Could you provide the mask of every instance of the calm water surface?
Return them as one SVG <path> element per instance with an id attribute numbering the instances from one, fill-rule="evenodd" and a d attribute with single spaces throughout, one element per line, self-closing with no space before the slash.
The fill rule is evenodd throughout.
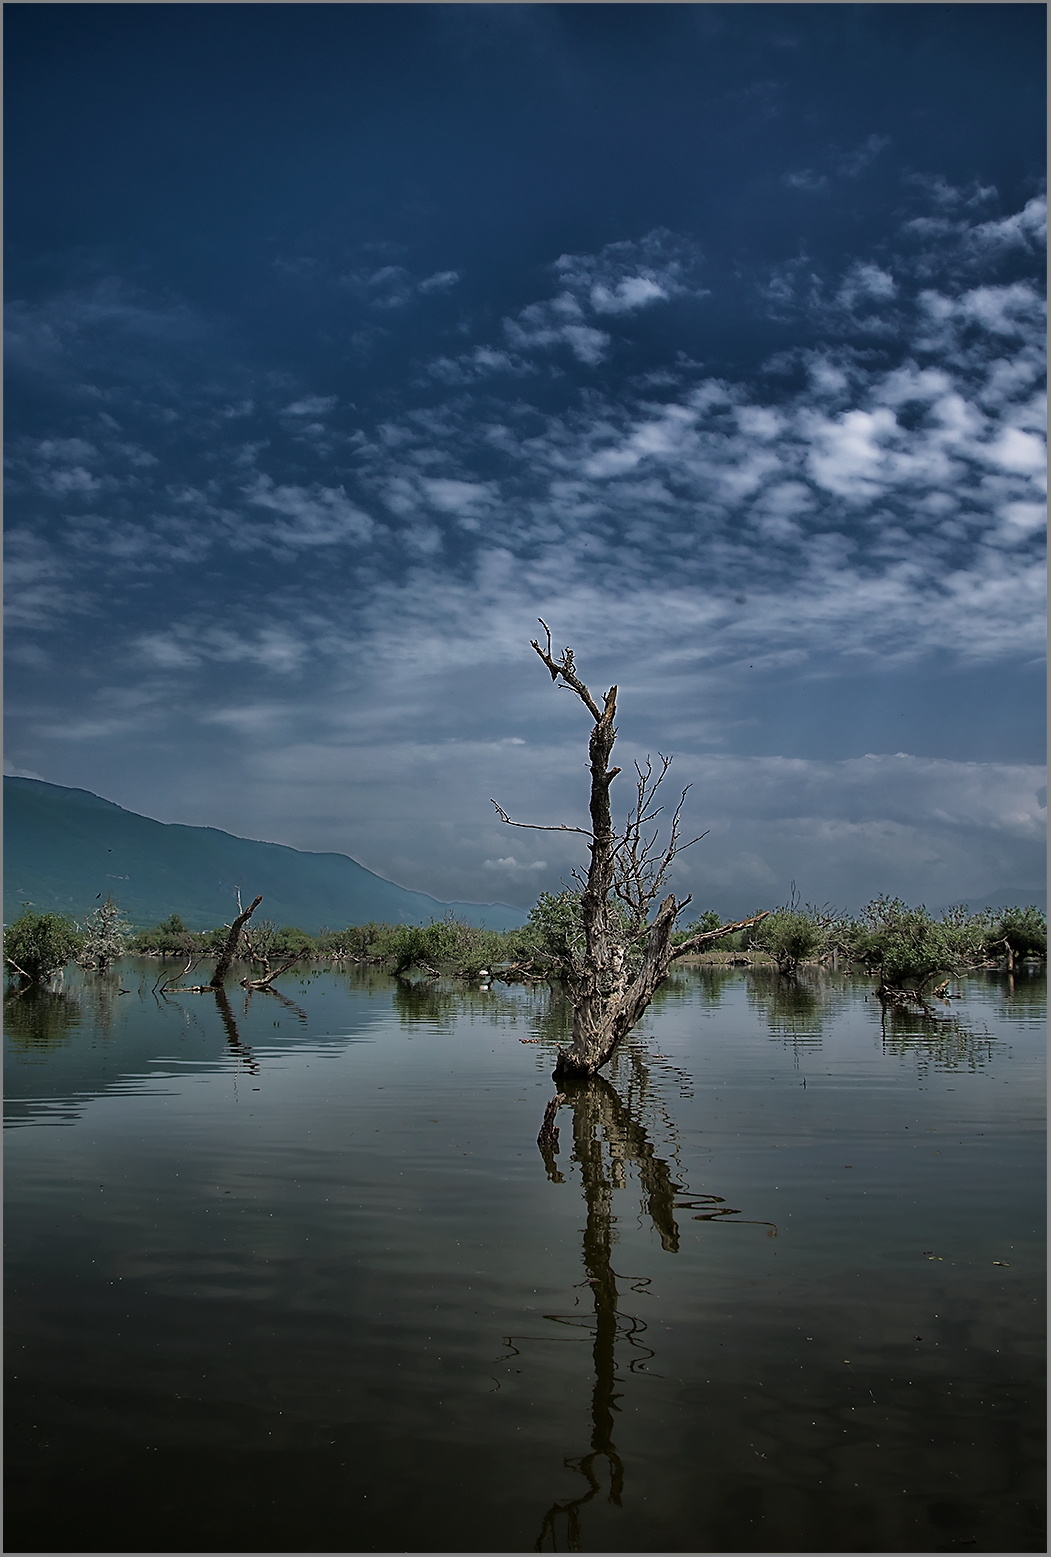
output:
<path id="1" fill-rule="evenodd" d="M 126 961 L 117 977 L 75 976 L 62 996 L 23 996 L 6 1006 L 7 1551 L 1043 1551 L 1044 977 L 969 979 L 935 1022 L 900 1016 L 884 1027 L 867 983 L 813 973 L 795 984 L 758 971 L 683 972 L 602 1081 L 563 1089 L 558 1154 L 536 1147 L 565 1013 L 546 991 L 410 989 L 379 976 L 326 972 L 282 980 L 283 996 L 150 995 L 158 965 Z"/>

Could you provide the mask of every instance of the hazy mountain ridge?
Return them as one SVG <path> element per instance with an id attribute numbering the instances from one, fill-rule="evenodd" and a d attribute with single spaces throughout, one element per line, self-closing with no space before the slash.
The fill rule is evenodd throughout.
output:
<path id="1" fill-rule="evenodd" d="M 344 854 L 299 851 L 288 846 L 237 837 L 218 829 L 159 822 L 125 809 L 90 792 L 31 779 L 4 776 L 4 919 L 9 923 L 28 901 L 37 911 L 60 911 L 81 918 L 110 893 L 137 927 L 151 926 L 177 912 L 190 930 L 228 922 L 235 910 L 238 887 L 246 903 L 262 892 L 261 915 L 280 924 L 295 924 L 311 933 L 370 920 L 424 924 L 451 911 L 473 923 L 500 930 L 524 923 L 524 911 L 505 904 L 449 903 L 387 881 Z"/>

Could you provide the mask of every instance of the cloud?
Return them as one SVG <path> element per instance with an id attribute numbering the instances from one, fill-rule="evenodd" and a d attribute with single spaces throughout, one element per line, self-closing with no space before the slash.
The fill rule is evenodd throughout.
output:
<path id="1" fill-rule="evenodd" d="M 5 623 L 8 631 L 52 632 L 76 613 L 90 613 L 93 608 L 92 592 L 87 588 L 70 589 L 67 581 L 73 576 L 69 560 L 46 539 L 24 526 L 12 525 L 5 532 Z"/>
<path id="2" fill-rule="evenodd" d="M 286 624 L 240 633 L 231 628 L 211 625 L 177 624 L 161 632 L 142 634 L 134 647 L 153 665 L 165 671 L 180 671 L 198 668 L 209 663 L 248 663 L 279 674 L 290 674 L 300 670 L 308 659 L 309 647 L 303 636 Z"/>
<path id="3" fill-rule="evenodd" d="M 891 274 L 872 263 L 856 262 L 846 273 L 836 298 L 843 308 L 850 309 L 860 300 L 878 302 L 888 301 L 895 298 L 898 288 Z"/>
<path id="4" fill-rule="evenodd" d="M 919 304 L 937 325 L 946 326 L 973 324 L 986 331 L 1005 337 L 1025 337 L 1041 326 L 1046 312 L 1046 303 L 1028 283 L 1018 282 L 1007 285 L 976 287 L 957 297 L 950 297 L 933 290 L 921 292 Z M 952 337 L 943 329 L 939 337 L 948 344 Z"/>
<path id="5" fill-rule="evenodd" d="M 337 396 L 319 396 L 315 395 L 302 398 L 284 408 L 284 415 L 301 416 L 315 416 L 324 414 L 331 410 L 337 403 Z"/>
<path id="6" fill-rule="evenodd" d="M 9 364 L 25 370 L 51 375 L 67 370 L 70 362 L 89 347 L 100 357 L 117 352 L 141 354 L 142 348 L 175 347 L 201 341 L 207 325 L 201 315 L 181 301 L 162 302 L 118 277 L 108 277 L 35 303 L 15 298 L 5 307 L 5 350 Z"/>
<path id="7" fill-rule="evenodd" d="M 841 895 L 849 879 L 911 892 L 929 865 L 937 902 L 1024 876 L 1038 822 L 1027 773 L 876 755 L 856 767 L 735 757 L 726 695 L 784 677 L 807 684 L 918 667 L 998 667 L 1006 681 L 1044 650 L 1042 304 L 1026 259 L 1035 219 L 994 218 L 991 198 L 937 196 L 924 208 L 953 231 L 896 233 L 894 241 L 826 268 L 804 256 L 767 274 L 754 306 L 791 322 L 801 346 L 779 352 L 762 373 L 717 372 L 662 347 L 656 312 L 703 299 L 697 250 L 669 233 L 557 260 L 549 296 L 509 313 L 502 339 L 465 315 L 443 357 L 417 361 L 372 414 L 287 375 L 248 374 L 73 394 L 45 440 L 11 444 L 11 613 L 77 671 L 63 706 L 18 718 L 32 734 L 16 760 L 49 771 L 46 741 L 129 741 L 182 806 L 169 750 L 212 751 L 218 730 L 252 743 L 252 773 L 217 768 L 202 819 L 243 831 L 243 821 L 297 846 L 339 848 L 440 897 L 484 898 L 498 870 L 524 901 L 561 882 L 579 857 L 553 834 L 542 861 L 502 855 L 509 839 L 487 815 L 489 794 L 533 821 L 583 820 L 582 730 L 568 699 L 556 696 L 522 651 L 542 614 L 565 640 L 585 647 L 594 684 L 622 680 L 626 756 L 668 740 L 711 834 L 681 878 L 699 894 L 737 891 L 777 901 L 806 862 L 808 895 Z M 361 304 L 424 284 L 386 263 L 363 274 Z M 644 373 L 617 377 L 616 354 L 639 345 L 651 353 Z M 118 683 L 144 700 L 120 705 Z"/>
<path id="8" fill-rule="evenodd" d="M 433 274 L 418 283 L 417 290 L 423 294 L 448 291 L 462 279 L 460 273 L 455 270 L 444 270 Z"/>
<path id="9" fill-rule="evenodd" d="M 308 591 L 313 613 L 332 619 L 383 598 L 394 612 L 414 597 L 416 567 L 432 597 L 454 581 L 532 611 L 547 602 L 651 600 L 661 607 L 648 628 L 673 639 L 683 622 L 707 623 L 713 655 L 763 657 L 819 651 L 860 658 L 950 653 L 971 662 L 1038 653 L 1042 630 L 1038 512 L 1042 496 L 1041 304 L 1030 281 L 942 277 L 932 286 L 903 260 L 858 258 L 815 290 L 813 267 L 797 268 L 791 290 L 802 313 L 839 332 L 839 342 L 781 354 L 779 378 L 733 381 L 701 373 L 653 375 L 544 410 L 494 382 L 498 366 L 520 369 L 529 357 L 476 344 L 454 364 L 470 381 L 435 405 L 404 400 L 371 428 L 333 417 L 325 450 L 306 449 L 319 474 L 287 462 L 284 423 L 334 411 L 333 398 L 290 383 L 256 389 L 252 441 L 223 445 L 214 413 L 232 402 L 220 386 L 181 403 L 179 418 L 147 447 L 95 419 L 14 455 L 13 476 L 41 493 L 40 477 L 78 469 L 136 495 L 127 513 L 86 486 L 48 487 L 54 545 L 38 554 L 16 611 L 54 629 L 57 581 L 73 553 L 84 595 L 110 588 L 115 564 L 134 574 L 254 553 L 296 561 L 296 610 Z M 556 262 L 560 289 L 529 326 L 553 331 L 574 356 L 566 329 L 602 319 L 610 348 L 642 313 L 684 289 L 699 296 L 690 245 L 663 233 Z M 856 322 L 871 317 L 882 332 L 878 356 L 850 344 Z M 175 452 L 201 449 L 195 481 L 171 481 Z M 174 656 L 199 653 L 179 637 L 154 652 Z M 284 586 L 267 607 L 285 619 Z"/>
<path id="10" fill-rule="evenodd" d="M 787 187 L 811 191 L 820 190 L 828 186 L 829 180 L 827 175 L 821 174 L 810 168 L 806 168 L 786 173 L 782 180 Z"/>
<path id="11" fill-rule="evenodd" d="M 836 169 L 840 176 L 848 178 L 856 178 L 873 162 L 882 150 L 890 144 L 890 137 L 870 134 L 866 139 L 853 149 L 839 155 L 836 161 Z"/>
<path id="12" fill-rule="evenodd" d="M 1014 213 L 1005 218 L 978 224 L 971 231 L 972 241 L 980 245 L 986 244 L 998 247 L 1018 248 L 1031 252 L 1046 246 L 1047 228 L 1047 215 L 1046 196 L 1039 196 L 1029 200 L 1021 212 Z"/>
<path id="13" fill-rule="evenodd" d="M 554 298 L 528 305 L 516 317 L 504 319 L 504 333 L 512 346 L 523 352 L 566 344 L 580 363 L 594 367 L 607 355 L 612 339 L 607 330 L 597 327 L 593 320 L 629 315 L 679 296 L 705 297 L 708 293 L 696 282 L 701 256 L 694 245 L 664 229 L 655 229 L 640 240 L 615 242 L 593 255 L 563 255 L 551 266 L 560 287 Z"/>
<path id="14" fill-rule="evenodd" d="M 824 160 L 828 172 L 821 172 L 813 168 L 805 168 L 785 173 L 781 182 L 790 188 L 811 192 L 815 192 L 828 188 L 833 179 L 853 179 L 858 177 L 890 142 L 889 137 L 872 134 L 857 146 L 845 152 L 828 151 Z"/>
<path id="15" fill-rule="evenodd" d="M 350 291 L 374 309 L 387 310 L 404 308 L 419 297 L 437 296 L 447 293 L 461 281 L 461 273 L 454 269 L 441 270 L 423 278 L 416 278 L 403 265 L 387 264 L 373 270 L 362 268 L 341 274 L 338 279 L 339 286 Z"/>
<path id="16" fill-rule="evenodd" d="M 307 487 L 276 485 L 271 478 L 261 474 L 243 491 L 250 504 L 279 516 L 265 527 L 255 525 L 249 530 L 237 532 L 232 543 L 239 548 L 250 548 L 260 542 L 294 551 L 366 541 L 372 536 L 375 526 L 371 517 L 349 498 L 343 487 L 331 488 L 318 484 Z"/>

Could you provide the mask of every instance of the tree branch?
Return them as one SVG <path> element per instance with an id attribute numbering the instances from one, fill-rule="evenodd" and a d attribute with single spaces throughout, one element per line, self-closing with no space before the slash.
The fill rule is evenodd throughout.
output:
<path id="1" fill-rule="evenodd" d="M 273 980 L 287 971 L 301 960 L 302 954 L 298 952 L 273 972 L 269 972 L 269 961 L 266 962 L 265 977 L 259 980 L 251 980 L 245 979 L 240 981 L 243 987 L 250 990 L 269 990 Z"/>
<path id="2" fill-rule="evenodd" d="M 513 821 L 498 803 L 494 799 L 490 801 L 497 811 L 502 822 L 511 826 L 534 830 L 565 831 L 580 833 L 589 837 L 594 836 L 587 830 L 575 827 L 571 827 L 566 824 L 529 824 Z"/>
<path id="3" fill-rule="evenodd" d="M 751 926 L 768 916 L 770 911 L 763 911 L 745 920 L 725 925 L 711 931 L 700 932 L 674 948 L 671 955 L 673 961 L 698 949 L 709 942 L 717 940 L 737 931 Z"/>
<path id="4" fill-rule="evenodd" d="M 531 645 L 548 669 L 555 683 L 561 676 L 565 685 L 574 690 L 585 704 L 597 723 L 606 718 L 612 719 L 611 698 L 615 707 L 616 687 L 611 688 L 604 698 L 605 711 L 601 713 L 588 688 L 576 675 L 573 650 L 568 647 L 564 649 L 560 660 L 555 660 L 552 655 L 552 641 L 551 630 L 542 618 L 537 618 L 545 630 L 547 641 L 546 650 L 542 648 L 537 640 L 531 640 Z"/>

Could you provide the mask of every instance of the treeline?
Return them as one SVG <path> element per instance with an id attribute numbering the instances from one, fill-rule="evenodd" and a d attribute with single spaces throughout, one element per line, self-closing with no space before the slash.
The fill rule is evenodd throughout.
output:
<path id="1" fill-rule="evenodd" d="M 267 919 L 246 925 L 238 956 L 268 971 L 275 965 L 326 960 L 337 964 L 352 963 L 382 968 L 401 978 L 407 975 L 477 977 L 498 971 L 503 978 L 553 975 L 567 965 L 569 956 L 563 920 L 575 912 L 568 904 L 570 893 L 561 898 L 541 899 L 524 927 L 504 933 L 478 927 L 450 915 L 423 926 L 370 922 L 337 930 L 323 929 L 314 936 L 295 926 L 278 927 Z M 160 925 L 129 938 L 128 952 L 161 957 L 208 957 L 219 952 L 229 930 L 225 926 L 202 932 L 189 932 L 176 914 Z"/>
<path id="2" fill-rule="evenodd" d="M 988 909 L 972 914 L 960 906 L 937 916 L 892 897 L 877 897 L 855 917 L 801 903 L 794 897 L 750 929 L 718 940 L 712 949 L 750 961 L 756 954 L 773 959 L 782 975 L 793 977 L 804 962 L 856 968 L 878 979 L 880 990 L 890 998 L 919 996 L 938 979 L 985 966 L 1008 966 L 1025 957 L 1046 958 L 1046 917 L 1036 907 Z M 238 952 L 238 958 L 266 979 L 305 963 L 361 964 L 383 969 L 398 977 L 496 979 L 509 983 L 570 977 L 583 958 L 584 942 L 578 893 L 542 894 L 523 927 L 505 933 L 482 929 L 450 916 L 423 926 L 370 923 L 312 934 L 265 920 L 245 924 Z M 124 954 L 186 959 L 188 966 L 220 954 L 230 934 L 229 925 L 192 933 L 176 913 L 155 928 L 134 932 L 112 899 L 101 905 L 80 925 L 63 915 L 26 912 L 3 932 L 6 970 L 25 983 L 39 982 L 72 961 L 100 972 Z M 721 917 L 711 910 L 674 933 L 676 942 L 721 925 Z"/>
<path id="3" fill-rule="evenodd" d="M 852 916 L 794 901 L 771 912 L 756 928 L 718 943 L 727 951 L 747 955 L 757 951 L 773 959 L 782 974 L 793 976 L 804 962 L 856 967 L 877 978 L 884 994 L 918 995 L 936 979 L 983 967 L 1014 967 L 1015 961 L 1028 957 L 1046 960 L 1046 915 L 1036 907 L 985 909 L 974 914 L 961 904 L 936 917 L 923 906 L 911 907 L 898 898 L 882 896 L 872 900 L 858 915 Z M 717 928 L 718 916 L 708 913 L 696 927 Z"/>

